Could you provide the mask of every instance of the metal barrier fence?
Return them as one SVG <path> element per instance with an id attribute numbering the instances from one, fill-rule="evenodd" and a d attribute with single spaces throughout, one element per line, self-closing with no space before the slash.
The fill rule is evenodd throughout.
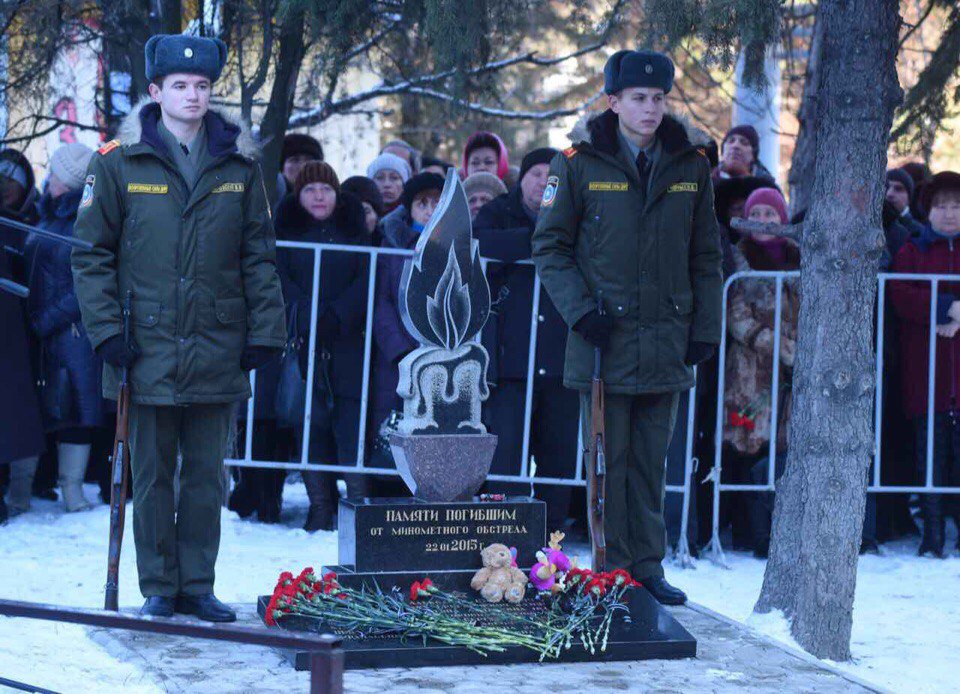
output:
<path id="1" fill-rule="evenodd" d="M 414 251 L 387 248 L 280 241 L 277 246 L 313 253 L 313 263 L 309 345 L 306 383 L 314 383 L 320 274 L 323 252 L 360 253 L 369 255 L 366 315 L 357 456 L 353 463 L 309 462 L 313 389 L 307 386 L 300 462 L 255 460 L 251 455 L 254 424 L 254 398 L 248 400 L 244 458 L 224 461 L 229 466 L 396 476 L 396 469 L 367 467 L 365 463 L 377 259 L 381 256 L 411 257 Z M 729 291 L 734 282 L 744 280 L 775 281 L 775 306 L 772 357 L 775 361 L 771 379 L 771 394 L 779 390 L 779 369 L 775 367 L 780 353 L 783 280 L 799 278 L 799 271 L 746 271 L 733 274 L 725 281 L 723 289 L 722 334 L 719 352 L 719 373 L 713 469 L 705 481 L 713 483 L 712 535 L 708 548 L 721 562 L 723 554 L 719 534 L 721 492 L 771 492 L 775 490 L 776 472 L 776 444 L 769 446 L 766 484 L 735 484 L 721 482 L 722 467 L 725 377 L 728 339 L 727 323 Z M 925 281 L 931 284 L 931 297 L 935 297 L 940 282 L 960 282 L 960 275 L 901 274 L 880 273 L 878 279 L 876 338 L 875 443 L 870 493 L 960 494 L 960 487 L 938 487 L 933 484 L 933 416 L 928 416 L 925 480 L 923 486 L 885 486 L 881 484 L 881 445 L 883 405 L 883 356 L 887 281 Z M 583 464 L 583 431 L 579 430 L 576 468 L 572 477 L 545 477 L 530 473 L 530 433 L 541 292 L 540 278 L 535 274 L 531 311 L 524 412 L 521 468 L 516 475 L 490 474 L 487 480 L 516 483 L 586 486 Z M 667 485 L 666 492 L 683 494 L 681 528 L 675 557 L 681 565 L 689 565 L 691 558 L 687 535 L 693 471 L 699 463 L 694 455 L 696 391 L 696 385 L 689 392 L 685 448 L 684 485 Z M 936 301 L 931 300 L 928 388 L 928 415 L 934 411 Z M 777 441 L 778 419 L 778 397 L 771 397 L 770 441 Z M 251 388 L 256 390 L 256 372 L 250 372 Z M 484 264 L 499 261 L 484 259 Z"/>
<path id="2" fill-rule="evenodd" d="M 307 385 L 303 429 L 299 462 L 257 460 L 252 457 L 252 445 L 255 417 L 253 396 L 248 400 L 243 458 L 231 458 L 224 460 L 227 466 L 394 476 L 399 474 L 395 469 L 369 467 L 365 465 L 369 400 L 374 304 L 375 300 L 377 259 L 381 256 L 413 256 L 413 250 L 331 244 L 279 241 L 276 246 L 313 253 L 311 309 L 306 381 Z M 330 253 L 359 253 L 369 256 L 367 286 L 366 319 L 364 333 L 363 373 L 360 394 L 359 432 L 356 459 L 353 463 L 315 463 L 309 461 L 310 425 L 313 407 L 313 389 L 316 355 L 316 326 L 318 318 L 319 284 L 323 254 Z M 530 436 L 541 289 L 540 277 L 534 273 L 534 289 L 531 310 L 524 412 L 521 468 L 518 475 L 488 474 L 489 481 L 575 486 L 586 486 L 583 466 L 583 431 L 579 431 L 575 472 L 572 477 L 546 477 L 530 474 Z M 687 534 L 691 487 L 690 480 L 695 464 L 693 454 L 696 389 L 690 391 L 687 419 L 687 435 L 685 461 L 685 485 L 667 485 L 667 492 L 683 494 L 683 516 L 677 555 L 680 563 L 689 563 L 690 555 Z M 250 373 L 251 390 L 256 391 L 256 371 Z M 499 262 L 493 259 L 483 259 L 484 264 Z M 533 265 L 529 260 L 520 264 Z"/>
<path id="3" fill-rule="evenodd" d="M 713 483 L 712 534 L 708 549 L 718 561 L 723 562 L 723 553 L 720 538 L 720 493 L 725 492 L 775 492 L 778 418 L 779 360 L 781 333 L 783 280 L 799 278 L 799 271 L 746 271 L 733 274 L 724 282 L 722 317 L 723 330 L 719 352 L 719 366 L 714 458 L 714 466 L 708 478 Z M 876 375 L 874 413 L 874 448 L 872 470 L 872 480 L 866 491 L 873 493 L 960 494 L 960 487 L 938 487 L 933 484 L 933 442 L 935 401 L 937 289 L 941 282 L 960 282 L 960 275 L 945 275 L 880 273 L 877 277 L 878 284 L 876 330 Z M 772 353 L 770 430 L 766 484 L 735 484 L 722 482 L 722 451 L 724 416 L 724 398 L 728 334 L 727 325 L 729 290 L 734 283 L 743 279 L 775 281 L 774 339 Z M 881 447 L 883 404 L 883 353 L 885 333 L 886 285 L 888 281 L 916 281 L 929 282 L 931 287 L 928 366 L 925 478 L 923 486 L 882 486 L 881 481 Z"/>

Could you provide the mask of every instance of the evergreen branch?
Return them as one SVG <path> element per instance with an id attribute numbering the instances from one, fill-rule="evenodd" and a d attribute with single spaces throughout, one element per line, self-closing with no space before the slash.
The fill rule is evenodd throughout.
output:
<path id="1" fill-rule="evenodd" d="M 925 22 L 932 12 L 936 4 L 932 0 L 915 24 L 911 25 L 907 32 L 901 38 L 898 45 L 898 50 L 903 48 L 905 44 L 909 39 Z"/>
<path id="2" fill-rule="evenodd" d="M 936 126 L 945 117 L 947 107 L 948 83 L 956 73 L 960 59 L 960 9 L 954 9 L 941 38 L 941 42 L 932 55 L 929 62 L 920 74 L 916 83 L 907 94 L 897 113 L 898 121 L 890 136 L 890 141 L 895 141 L 905 136 L 925 118 L 929 118 Z M 955 93 L 953 100 L 956 104 L 957 98 Z"/>

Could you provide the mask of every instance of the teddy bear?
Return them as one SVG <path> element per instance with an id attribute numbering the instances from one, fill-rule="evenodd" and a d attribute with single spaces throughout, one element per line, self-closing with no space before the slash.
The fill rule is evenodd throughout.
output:
<path id="1" fill-rule="evenodd" d="M 524 597 L 528 579 L 524 572 L 513 566 L 513 555 L 506 545 L 496 543 L 488 546 L 481 550 L 483 568 L 477 571 L 471 581 L 471 586 L 474 590 L 478 590 L 483 598 L 489 602 L 494 603 L 499 602 L 504 599 L 511 603 L 519 603 Z"/>

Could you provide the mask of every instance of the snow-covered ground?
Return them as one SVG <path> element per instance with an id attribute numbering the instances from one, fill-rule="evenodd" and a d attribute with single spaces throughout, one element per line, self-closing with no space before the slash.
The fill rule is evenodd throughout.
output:
<path id="1" fill-rule="evenodd" d="M 853 662 L 838 666 L 868 681 L 902 692 L 954 692 L 960 679 L 960 559 L 955 551 L 948 560 L 917 559 L 913 542 L 884 546 L 884 555 L 861 558 L 853 627 Z M 37 501 L 33 511 L 0 528 L 0 597 L 90 607 L 101 607 L 105 568 L 108 509 L 102 505 L 87 513 L 63 515 L 55 503 Z M 68 691 L 98 691 L 153 692 L 161 688 L 134 663 L 117 661 L 86 636 L 82 627 L 0 617 L 0 676 L 35 683 L 41 671 L 44 687 Z M 305 516 L 306 499 L 300 484 L 286 486 L 283 527 L 241 521 L 235 514 L 224 511 L 222 540 L 217 575 L 217 594 L 230 603 L 253 603 L 258 595 L 271 590 L 279 571 L 336 562 L 336 533 L 322 532 L 310 535 L 299 529 Z M 732 552 L 727 555 L 729 570 L 701 560 L 693 571 L 667 566 L 668 578 L 686 590 L 694 600 L 726 616 L 741 621 L 774 638 L 790 640 L 783 621 L 750 616 L 761 585 L 764 563 L 746 555 Z M 121 607 L 136 607 L 142 602 L 137 588 L 130 513 L 121 569 Z M 94 487 L 87 487 L 88 497 L 95 498 Z"/>

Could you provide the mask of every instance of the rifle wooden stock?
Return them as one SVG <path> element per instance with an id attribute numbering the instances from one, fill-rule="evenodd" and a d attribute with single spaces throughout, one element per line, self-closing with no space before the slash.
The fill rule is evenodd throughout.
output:
<path id="1" fill-rule="evenodd" d="M 129 414 L 130 400 L 129 367 L 124 367 L 121 372 L 120 387 L 118 395 L 116 428 L 111 460 L 111 489 L 109 543 L 105 592 L 104 609 L 118 611 L 119 575 L 119 566 L 124 530 L 126 501 L 128 491 L 129 469 Z M 128 291 L 123 310 L 124 337 L 129 345 L 130 339 L 130 329 L 132 293 Z"/>
<path id="2" fill-rule="evenodd" d="M 591 423 L 588 474 L 589 493 L 588 504 L 588 515 L 591 535 L 592 567 L 595 572 L 602 572 L 606 570 L 606 549 L 604 525 L 605 521 L 605 420 L 603 382 L 599 377 L 595 376 L 592 381 L 591 406 Z"/>

